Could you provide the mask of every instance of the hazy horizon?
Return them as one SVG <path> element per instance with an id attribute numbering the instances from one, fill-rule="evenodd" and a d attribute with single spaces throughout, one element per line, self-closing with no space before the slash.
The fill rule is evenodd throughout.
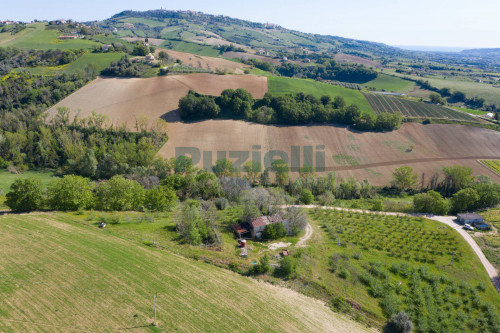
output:
<path id="1" fill-rule="evenodd" d="M 48 20 L 64 18 L 79 21 L 103 20 L 125 10 L 136 10 L 141 11 L 157 9 L 201 11 L 208 14 L 221 15 L 257 22 L 269 22 L 281 25 L 286 28 L 303 32 L 337 36 L 382 43 L 403 48 L 416 47 L 449 49 L 494 48 L 500 47 L 500 24 L 496 23 L 500 14 L 500 2 L 489 0 L 478 0 L 473 3 L 466 0 L 443 0 L 439 2 L 428 0 L 421 0 L 417 6 L 408 7 L 408 3 L 398 0 L 381 0 L 376 3 L 369 0 L 359 0 L 355 3 L 347 3 L 343 1 L 316 0 L 307 2 L 296 0 L 270 2 L 262 0 L 254 0 L 251 7 L 234 1 L 222 0 L 209 2 L 198 0 L 185 0 L 181 3 L 173 3 L 162 0 L 153 0 L 138 2 L 130 0 L 115 0 L 105 1 L 89 0 L 82 6 L 59 0 L 45 1 L 21 0 L 3 4 L 0 19 L 4 20 L 8 19 L 17 21 Z"/>

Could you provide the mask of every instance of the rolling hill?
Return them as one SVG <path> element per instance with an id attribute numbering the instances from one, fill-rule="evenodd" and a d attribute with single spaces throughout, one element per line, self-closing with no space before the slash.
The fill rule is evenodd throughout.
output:
<path id="1" fill-rule="evenodd" d="M 0 250 L 3 254 L 0 258 L 0 332 L 72 332 L 119 331 L 124 330 L 136 332 L 214 332 L 231 331 L 254 332 L 258 331 L 275 332 L 354 332 L 369 331 L 365 327 L 333 312 L 322 303 L 292 291 L 253 280 L 202 262 L 186 259 L 170 253 L 118 237 L 104 230 L 79 224 L 71 215 L 51 213 L 0 216 Z M 155 302 L 158 327 L 151 327 L 154 320 L 153 294 L 157 296 Z"/>
<path id="2" fill-rule="evenodd" d="M 200 93 L 218 95 L 225 89 L 232 88 L 243 88 L 249 91 L 256 98 L 262 98 L 267 91 L 267 78 L 253 75 L 226 75 L 204 74 L 192 74 L 188 75 L 178 75 L 145 79 L 135 78 L 100 78 L 95 80 L 66 98 L 48 110 L 49 114 L 54 114 L 59 107 L 68 107 L 75 116 L 78 112 L 80 117 L 86 117 L 95 111 L 108 117 L 111 123 L 118 125 L 125 123 L 129 129 L 134 129 L 136 121 L 139 117 L 144 116 L 151 121 L 161 117 L 169 121 L 178 119 L 177 115 L 171 112 L 177 109 L 179 99 L 187 94 L 189 90 L 194 90 Z"/>

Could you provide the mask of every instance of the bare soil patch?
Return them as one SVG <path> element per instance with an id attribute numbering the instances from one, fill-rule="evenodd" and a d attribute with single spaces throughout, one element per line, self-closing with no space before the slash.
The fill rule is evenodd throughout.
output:
<path id="1" fill-rule="evenodd" d="M 325 153 L 325 173 L 334 172 L 343 178 L 354 177 L 358 179 L 368 179 L 374 185 L 387 185 L 392 178 L 393 169 L 403 165 L 410 165 L 427 182 L 435 173 L 439 173 L 444 166 L 455 165 L 470 166 L 476 175 L 483 174 L 490 176 L 494 181 L 500 181 L 500 177 L 475 161 L 481 156 L 493 158 L 500 156 L 500 132 L 470 126 L 433 124 L 425 125 L 410 123 L 404 124 L 400 130 L 386 133 L 358 132 L 344 127 L 332 126 L 268 126 L 240 121 L 224 120 L 211 120 L 189 124 L 171 123 L 169 129 L 170 141 L 159 151 L 160 156 L 169 157 L 175 156 L 176 147 L 197 147 L 202 157 L 204 152 L 211 152 L 214 163 L 217 158 L 218 151 L 223 151 L 229 156 L 229 151 L 260 151 L 263 155 L 272 150 L 281 150 L 291 157 L 291 146 L 299 146 L 301 150 L 301 165 L 304 164 L 304 147 L 309 146 L 313 151 L 312 162 L 316 163 L 317 151 Z M 199 158 L 198 166 L 203 168 L 203 158 Z M 259 145 L 261 149 L 251 149 L 255 145 Z"/>
<path id="2" fill-rule="evenodd" d="M 364 58 L 357 56 L 340 53 L 337 53 L 334 58 L 336 60 L 355 63 L 378 68 L 381 68 L 382 66 L 380 62 L 374 61 Z"/>
<path id="3" fill-rule="evenodd" d="M 242 68 L 250 67 L 244 64 L 232 61 L 226 59 L 190 54 L 192 53 L 188 53 L 165 49 L 159 49 L 159 48 L 155 51 L 157 55 L 161 51 L 167 52 L 169 56 L 175 60 L 180 59 L 183 65 L 192 66 L 196 68 L 201 68 L 213 71 L 219 70 L 221 71 L 225 71 L 228 73 L 243 74 Z"/>
<path id="4" fill-rule="evenodd" d="M 262 98 L 267 91 L 267 78 L 251 75 L 226 75 L 204 74 L 191 74 L 149 78 L 145 79 L 139 78 L 99 78 L 90 83 L 57 104 L 48 110 L 49 114 L 54 114 L 58 107 L 69 107 L 73 116 L 79 113 L 79 117 L 85 117 L 94 112 L 106 115 L 113 124 L 120 125 L 124 122 L 129 129 L 134 129 L 136 119 L 140 117 L 147 117 L 151 122 L 160 117 L 162 117 L 168 121 L 179 121 L 176 111 L 179 99 L 186 95 L 189 90 L 194 90 L 202 94 L 219 95 L 224 89 L 233 88 L 243 88 L 247 90 L 256 98 Z"/>

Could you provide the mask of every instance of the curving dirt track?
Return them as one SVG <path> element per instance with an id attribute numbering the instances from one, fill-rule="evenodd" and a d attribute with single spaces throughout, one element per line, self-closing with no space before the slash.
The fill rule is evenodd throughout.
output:
<path id="1" fill-rule="evenodd" d="M 125 123 L 129 129 L 134 129 L 136 118 L 143 115 L 151 120 L 161 117 L 169 121 L 177 121 L 179 116 L 174 112 L 178 107 L 178 100 L 186 95 L 190 89 L 204 94 L 219 95 L 224 89 L 233 88 L 245 88 L 256 98 L 262 98 L 267 91 L 267 78 L 253 75 L 226 75 L 204 74 L 191 74 L 189 75 L 179 75 L 149 78 L 145 79 L 137 78 L 98 78 L 66 98 L 48 110 L 50 116 L 54 114 L 58 107 L 69 107 L 75 116 L 78 112 L 80 117 L 86 117 L 94 111 L 107 116 L 112 123 L 119 125 Z"/>
<path id="2" fill-rule="evenodd" d="M 486 174 L 496 181 L 500 182 L 500 176 L 478 163 L 478 159 L 500 158 L 500 133 L 480 128 L 460 125 L 424 125 L 412 123 L 404 124 L 400 130 L 386 133 L 358 132 L 344 127 L 328 126 L 269 126 L 229 120 L 210 120 L 191 124 L 173 123 L 169 125 L 169 141 L 158 153 L 165 157 L 175 156 L 176 147 L 194 147 L 200 151 L 200 155 L 211 153 L 215 161 L 218 152 L 240 151 L 254 151 L 251 146 L 258 145 L 263 157 L 269 150 L 281 150 L 291 157 L 291 146 L 301 146 L 301 165 L 304 164 L 303 154 L 305 146 L 312 146 L 314 164 L 319 145 L 324 147 L 325 172 L 333 171 L 343 178 L 352 177 L 369 180 L 374 185 L 387 185 L 391 179 L 393 170 L 401 165 L 410 165 L 427 182 L 435 173 L 439 173 L 444 166 L 461 165 L 472 167 L 475 175 Z M 202 158 L 197 166 L 203 167 Z"/>

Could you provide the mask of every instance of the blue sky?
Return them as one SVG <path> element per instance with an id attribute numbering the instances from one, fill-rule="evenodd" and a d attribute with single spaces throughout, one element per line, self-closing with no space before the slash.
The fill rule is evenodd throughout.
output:
<path id="1" fill-rule="evenodd" d="M 179 1 L 159 0 L 87 0 L 83 1 L 55 0 L 11 0 L 2 2 L 0 13 L 0 19 L 20 20 L 70 18 L 83 21 L 107 18 L 120 11 L 129 9 L 138 10 L 157 9 L 161 7 L 168 9 L 187 9 L 200 11 L 212 14 L 220 14 L 253 21 L 278 23 L 284 27 L 312 33 L 327 34 L 386 43 L 392 45 L 415 45 L 481 47 L 500 47 L 500 0 L 420 0 L 416 1 L 400 0 L 258 0 L 243 1 L 237 0 L 183 0 Z"/>

